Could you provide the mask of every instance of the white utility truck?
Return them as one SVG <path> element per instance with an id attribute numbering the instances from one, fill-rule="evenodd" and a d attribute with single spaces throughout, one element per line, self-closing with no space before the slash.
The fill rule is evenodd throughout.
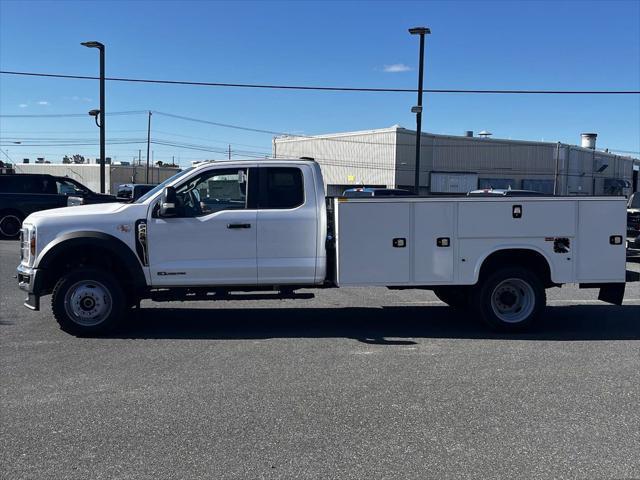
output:
<path id="1" fill-rule="evenodd" d="M 29 293 L 24 305 L 38 311 L 42 295 L 52 294 L 52 311 L 63 330 L 79 335 L 97 335 L 107 332 L 126 317 L 126 311 L 147 297 L 155 301 L 228 299 L 239 296 L 265 298 L 264 290 L 273 292 L 273 297 L 308 298 L 310 293 L 295 293 L 299 289 L 351 286 L 383 286 L 395 289 L 432 289 L 442 301 L 454 307 L 475 309 L 490 326 L 506 330 L 519 330 L 531 324 L 545 308 L 545 289 L 575 282 L 586 288 L 600 288 L 600 300 L 621 305 L 625 286 L 626 203 L 623 197 L 561 197 L 523 196 L 326 198 L 320 166 L 311 159 L 207 162 L 179 173 L 134 202 L 69 207 L 34 213 L 25 219 L 21 236 L 21 260 L 17 275 L 20 288 Z"/>

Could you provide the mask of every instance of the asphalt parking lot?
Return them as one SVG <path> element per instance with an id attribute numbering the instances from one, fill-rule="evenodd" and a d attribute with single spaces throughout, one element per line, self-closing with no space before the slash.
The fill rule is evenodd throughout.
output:
<path id="1" fill-rule="evenodd" d="M 0 283 L 1 401 L 0 478 L 11 479 L 365 478 L 640 478 L 640 283 L 629 284 L 622 308 L 598 303 L 596 291 L 565 287 L 549 291 L 549 306 L 541 323 L 534 332 L 507 337 L 491 333 L 472 319 L 441 304 L 429 291 L 372 289 L 321 290 L 313 300 L 283 300 L 143 304 L 143 309 L 130 322 L 130 326 L 112 338 L 78 339 L 58 330 L 45 297 L 42 312 L 25 310 L 13 276 L 18 259 L 18 242 L 0 241 Z M 640 272 L 638 263 L 627 267 Z"/>

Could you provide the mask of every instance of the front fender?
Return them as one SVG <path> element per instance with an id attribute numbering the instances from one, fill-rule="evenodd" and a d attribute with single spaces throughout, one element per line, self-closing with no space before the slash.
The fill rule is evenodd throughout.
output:
<path id="1" fill-rule="evenodd" d="M 121 240 L 111 235 L 102 232 L 92 231 L 78 231 L 61 235 L 46 245 L 44 249 L 39 253 L 34 264 L 37 268 L 45 271 L 53 265 L 58 257 L 69 250 L 80 251 L 84 249 L 98 248 L 106 250 L 116 257 L 124 266 L 129 275 L 128 281 L 132 283 L 135 288 L 143 288 L 147 285 L 143 268 L 136 254 Z"/>

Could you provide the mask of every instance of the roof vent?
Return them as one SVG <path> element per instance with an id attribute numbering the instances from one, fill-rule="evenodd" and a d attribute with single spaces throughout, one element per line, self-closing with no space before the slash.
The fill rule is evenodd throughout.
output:
<path id="1" fill-rule="evenodd" d="M 597 133 L 581 133 L 581 145 L 583 148 L 594 149 L 596 148 L 596 143 Z"/>
<path id="2" fill-rule="evenodd" d="M 474 135 L 473 131 L 468 130 L 466 131 L 465 132 L 465 137 L 473 137 Z"/>

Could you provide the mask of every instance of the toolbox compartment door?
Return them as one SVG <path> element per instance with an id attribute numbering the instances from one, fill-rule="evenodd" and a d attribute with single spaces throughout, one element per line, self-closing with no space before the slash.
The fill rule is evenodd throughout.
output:
<path id="1" fill-rule="evenodd" d="M 410 238 L 411 230 L 411 203 L 363 202 L 339 202 L 338 207 L 338 226 L 337 230 L 338 250 L 338 285 L 388 285 L 409 283 L 411 279 L 411 256 L 412 242 Z"/>

